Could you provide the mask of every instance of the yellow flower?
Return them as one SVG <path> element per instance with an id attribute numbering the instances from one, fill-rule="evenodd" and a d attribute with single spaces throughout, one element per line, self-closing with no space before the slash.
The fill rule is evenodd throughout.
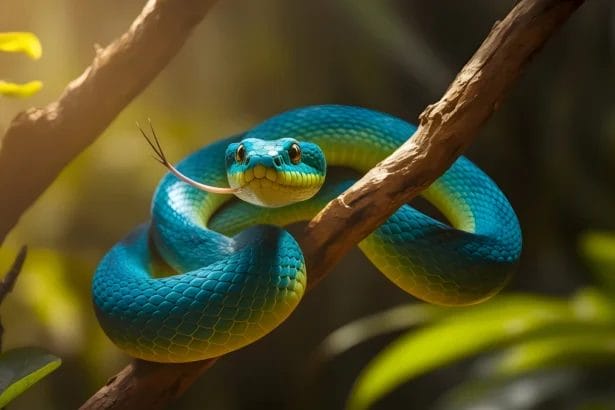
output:
<path id="1" fill-rule="evenodd" d="M 20 52 L 25 54 L 35 60 L 40 58 L 42 53 L 42 48 L 39 40 L 33 33 L 23 32 L 6 32 L 0 34 L 0 51 L 9 52 Z M 42 87 L 42 82 L 38 80 L 20 84 L 0 80 L 0 95 L 16 97 L 27 97 L 32 95 L 39 91 Z"/>

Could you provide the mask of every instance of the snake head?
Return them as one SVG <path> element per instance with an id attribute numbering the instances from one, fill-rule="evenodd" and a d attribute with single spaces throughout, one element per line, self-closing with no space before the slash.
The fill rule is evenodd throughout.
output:
<path id="1" fill-rule="evenodd" d="M 235 195 L 246 202 L 265 207 L 279 207 L 308 199 L 314 196 L 323 185 L 326 173 L 326 161 L 323 151 L 314 143 L 302 142 L 292 138 L 283 138 L 275 140 L 265 140 L 253 138 L 247 138 L 238 143 L 233 143 L 228 146 L 225 156 L 227 176 L 230 187 L 235 189 Z"/>

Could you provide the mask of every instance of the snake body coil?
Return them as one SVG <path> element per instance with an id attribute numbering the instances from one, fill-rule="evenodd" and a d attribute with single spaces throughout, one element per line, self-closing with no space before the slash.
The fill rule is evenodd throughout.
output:
<path id="1" fill-rule="evenodd" d="M 184 175 L 208 184 L 237 187 L 243 194 L 238 196 L 266 207 L 235 200 L 230 196 L 203 192 L 168 174 L 162 180 L 153 198 L 151 223 L 138 228 L 109 251 L 99 265 L 93 281 L 94 306 L 101 325 L 113 342 L 134 357 L 161 362 L 184 362 L 218 356 L 246 345 L 265 335 L 287 318 L 300 301 L 306 286 L 306 268 L 301 250 L 291 235 L 279 227 L 296 221 L 309 219 L 325 204 L 349 186 L 350 182 L 327 181 L 317 194 L 310 199 L 299 201 L 314 194 L 323 182 L 325 164 L 349 168 L 364 173 L 392 152 L 413 134 L 415 127 L 397 118 L 367 109 L 343 106 L 315 106 L 290 111 L 274 117 L 244 133 L 207 146 L 186 158 L 177 167 Z M 518 221 L 508 201 L 492 181 L 466 158 L 462 157 L 421 195 L 438 208 L 451 223 L 451 227 L 405 205 L 359 245 L 368 258 L 394 283 L 409 293 L 429 302 L 446 305 L 460 305 L 476 303 L 491 297 L 505 285 L 521 251 L 521 235 Z M 161 266 L 171 267 L 175 274 L 160 276 Z"/>

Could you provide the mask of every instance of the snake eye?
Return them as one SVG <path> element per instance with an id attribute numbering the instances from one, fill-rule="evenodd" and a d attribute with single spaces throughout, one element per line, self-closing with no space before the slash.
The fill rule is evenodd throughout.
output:
<path id="1" fill-rule="evenodd" d="M 245 159 L 246 154 L 244 145 L 242 144 L 241 144 L 237 147 L 235 155 L 235 160 L 239 163 L 243 163 Z"/>
<path id="2" fill-rule="evenodd" d="M 289 157 L 292 163 L 294 164 L 298 164 L 301 160 L 301 150 L 298 144 L 294 143 L 293 143 L 289 149 L 288 151 Z"/>

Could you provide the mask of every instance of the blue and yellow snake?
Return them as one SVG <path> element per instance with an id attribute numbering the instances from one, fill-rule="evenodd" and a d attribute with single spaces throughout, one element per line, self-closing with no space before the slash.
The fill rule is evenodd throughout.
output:
<path id="1" fill-rule="evenodd" d="M 93 301 L 100 324 L 113 343 L 134 357 L 157 362 L 185 362 L 220 356 L 261 338 L 283 322 L 297 306 L 306 288 L 306 268 L 302 252 L 294 238 L 280 226 L 311 218 L 329 201 L 345 190 L 352 182 L 326 178 L 327 166 L 346 167 L 364 174 L 413 135 L 416 127 L 390 115 L 358 107 L 325 105 L 297 109 L 274 116 L 246 132 L 206 146 L 188 157 L 162 179 L 153 198 L 151 223 L 137 228 L 109 251 L 98 266 L 93 282 Z M 475 304 L 492 296 L 505 285 L 521 252 L 521 234 L 518 220 L 506 198 L 491 179 L 466 158 L 461 157 L 422 194 L 449 220 L 451 227 L 405 204 L 358 246 L 384 275 L 405 291 L 428 302 L 445 305 Z"/>

